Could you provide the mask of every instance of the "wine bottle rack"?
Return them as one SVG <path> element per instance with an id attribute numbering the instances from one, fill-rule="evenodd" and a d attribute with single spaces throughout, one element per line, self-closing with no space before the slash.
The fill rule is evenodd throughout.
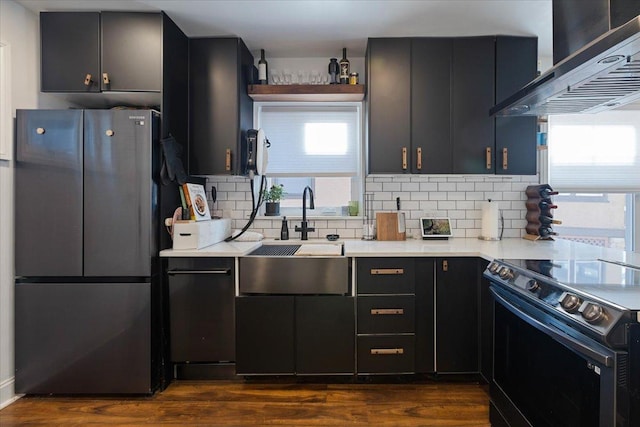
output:
<path id="1" fill-rule="evenodd" d="M 525 192 L 527 196 L 526 206 L 527 210 L 526 216 L 527 224 L 525 228 L 526 232 L 524 239 L 535 241 L 540 240 L 555 240 L 551 237 L 558 234 L 552 228 L 553 224 L 558 224 L 561 222 L 554 219 L 552 210 L 558 207 L 551 201 L 551 196 L 557 194 L 548 184 L 541 184 L 539 185 L 531 185 L 526 188 Z"/>

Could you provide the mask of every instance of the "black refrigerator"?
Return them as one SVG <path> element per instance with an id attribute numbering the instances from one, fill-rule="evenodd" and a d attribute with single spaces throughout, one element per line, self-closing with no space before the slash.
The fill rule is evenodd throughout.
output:
<path id="1" fill-rule="evenodd" d="M 153 319 L 157 317 L 158 257 L 159 223 L 157 178 L 159 165 L 159 114 L 151 110 L 18 110 L 16 120 L 15 197 L 15 387 L 17 393 L 43 394 L 149 394 L 158 387 L 160 356 L 159 332 Z"/>

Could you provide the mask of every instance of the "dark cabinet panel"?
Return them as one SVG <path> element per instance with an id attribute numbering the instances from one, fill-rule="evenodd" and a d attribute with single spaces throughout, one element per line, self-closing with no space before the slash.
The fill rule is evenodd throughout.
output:
<path id="1" fill-rule="evenodd" d="M 108 75 L 108 83 L 101 77 L 103 91 L 160 91 L 162 87 L 162 15 L 158 13 L 120 12 L 101 12 L 101 39 L 102 43 L 101 54 L 101 65 L 102 73 Z"/>
<path id="2" fill-rule="evenodd" d="M 401 173 L 409 171 L 410 137 L 411 114 L 410 110 L 411 82 L 411 40 L 407 38 L 396 38 L 392 39 L 369 39 L 367 57 L 367 77 L 369 120 L 369 173 Z M 403 149 L 406 150 L 406 164 L 403 164 Z"/>
<path id="3" fill-rule="evenodd" d="M 246 136 L 246 131 L 253 126 L 252 114 L 253 102 L 247 93 L 247 71 L 253 64 L 253 57 L 242 40 L 238 38 L 199 38 L 189 40 L 189 78 L 190 110 L 189 173 L 195 175 L 218 175 L 239 173 L 240 147 Z"/>
<path id="4" fill-rule="evenodd" d="M 536 117 L 496 117 L 495 122 L 495 174 L 524 175 L 535 175 L 537 162 L 536 149 Z M 537 72 L 537 39 L 529 37 L 517 37 L 499 36 L 496 40 L 496 102 L 500 102 L 534 79 Z"/>
<path id="5" fill-rule="evenodd" d="M 364 336 L 358 336 L 357 361 L 357 369 L 359 374 L 370 374 L 413 373 L 415 368 L 414 335 L 366 335 Z"/>
<path id="6" fill-rule="evenodd" d="M 415 260 L 416 272 L 416 284 L 415 297 L 416 301 L 415 342 L 415 368 L 417 373 L 433 373 L 435 370 L 435 358 L 434 349 L 435 337 L 434 333 L 435 287 L 435 261 L 431 258 L 420 258 Z"/>
<path id="7" fill-rule="evenodd" d="M 251 297 L 236 297 L 236 372 L 241 375 L 260 374 L 292 374 L 295 370 L 294 335 L 294 296 L 267 296 Z"/>
<path id="8" fill-rule="evenodd" d="M 415 329 L 415 299 L 413 295 L 389 295 L 387 296 L 359 296 L 357 312 L 358 314 L 358 334 L 364 334 L 407 333 L 413 333 Z"/>
<path id="9" fill-rule="evenodd" d="M 100 92 L 101 71 L 100 66 L 100 12 L 41 12 L 40 17 L 41 47 L 41 91 L 46 92 Z"/>
<path id="10" fill-rule="evenodd" d="M 494 65 L 495 61 L 495 37 L 476 37 L 474 38 L 455 38 L 453 44 L 453 62 L 452 66 L 453 78 L 452 101 L 452 147 L 454 154 L 452 172 L 456 174 L 474 174 L 493 173 L 493 162 L 487 166 L 486 157 L 486 149 L 493 151 L 494 143 L 494 121 L 488 115 L 488 111 L 495 103 Z"/>
<path id="11" fill-rule="evenodd" d="M 354 361 L 355 347 L 355 327 L 354 298 L 341 296 L 305 296 L 296 298 L 295 302 L 296 346 L 296 373 L 301 374 L 353 374 L 355 367 Z"/>
<path id="12" fill-rule="evenodd" d="M 355 317 L 353 296 L 246 296 L 236 298 L 236 372 L 241 375 L 262 374 L 348 374 L 354 372 L 355 334 Z"/>
<path id="13" fill-rule="evenodd" d="M 480 371 L 482 375 L 487 382 L 491 382 L 493 374 L 493 334 L 494 308 L 493 299 L 489 290 L 490 282 L 482 276 L 480 279 L 480 300 L 479 304 L 480 310 Z M 488 263 L 485 259 L 479 259 L 479 271 L 484 271 Z"/>
<path id="14" fill-rule="evenodd" d="M 436 358 L 436 372 L 441 373 L 472 373 L 479 372 L 479 279 L 480 275 L 477 258 L 436 258 L 436 265 Z"/>
<path id="15" fill-rule="evenodd" d="M 411 40 L 411 173 L 425 173 L 429 174 L 450 173 L 452 169 L 451 122 L 450 108 L 452 81 L 452 51 L 453 41 L 449 38 L 419 38 Z"/>
<path id="16" fill-rule="evenodd" d="M 160 92 L 162 88 L 163 15 L 159 13 L 121 12 L 42 12 L 40 16 L 41 22 L 41 72 L 42 92 L 105 92 L 109 91 L 128 92 Z"/>
<path id="17" fill-rule="evenodd" d="M 234 280 L 234 260 L 230 258 L 171 258 L 168 263 L 169 287 L 171 362 L 222 362 L 235 360 L 235 321 L 234 298 L 235 291 Z"/>
<path id="18" fill-rule="evenodd" d="M 412 294 L 414 291 L 415 281 L 414 260 L 410 258 L 360 258 L 357 262 L 357 290 L 358 294 Z"/>

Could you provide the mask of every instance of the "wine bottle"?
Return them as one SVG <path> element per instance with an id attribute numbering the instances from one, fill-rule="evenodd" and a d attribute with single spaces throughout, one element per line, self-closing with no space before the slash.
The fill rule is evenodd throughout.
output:
<path id="1" fill-rule="evenodd" d="M 343 48 L 343 56 L 339 63 L 340 67 L 340 71 L 339 78 L 340 84 L 348 84 L 349 82 L 350 68 L 350 64 L 346 56 L 346 48 Z"/>
<path id="2" fill-rule="evenodd" d="M 531 185 L 526 188 L 525 192 L 528 197 L 538 197 L 547 198 L 552 195 L 556 195 L 559 193 L 553 190 L 548 184 L 543 184 L 539 185 Z"/>
<path id="3" fill-rule="evenodd" d="M 528 211 L 526 215 L 526 219 L 528 223 L 535 224 L 549 225 L 552 224 L 562 224 L 562 221 L 554 219 L 552 215 L 542 215 L 537 211 Z"/>
<path id="4" fill-rule="evenodd" d="M 261 49 L 261 57 L 258 63 L 258 76 L 259 84 L 263 85 L 267 85 L 268 83 L 268 64 L 265 58 L 265 53 L 264 49 Z"/>
<path id="5" fill-rule="evenodd" d="M 559 207 L 551 202 L 550 198 L 531 198 L 525 202 L 526 208 L 530 211 L 537 211 L 539 210 L 546 213 L 551 209 L 555 209 Z"/>
<path id="6" fill-rule="evenodd" d="M 543 226 L 538 229 L 538 234 L 542 237 L 546 237 L 554 235 L 558 235 L 558 233 L 553 231 L 552 231 L 551 227 L 547 227 Z"/>
<path id="7" fill-rule="evenodd" d="M 558 235 L 558 233 L 553 231 L 551 227 L 543 225 L 537 224 L 533 224 L 529 223 L 525 228 L 527 233 L 533 235 L 538 235 L 542 237 L 547 237 L 553 235 Z"/>

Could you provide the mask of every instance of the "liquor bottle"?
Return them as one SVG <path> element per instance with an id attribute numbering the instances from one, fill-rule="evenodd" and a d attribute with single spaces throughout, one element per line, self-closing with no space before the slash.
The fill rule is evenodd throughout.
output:
<path id="1" fill-rule="evenodd" d="M 350 64 L 346 56 L 346 48 L 343 48 L 343 56 L 339 63 L 340 67 L 340 71 L 339 78 L 340 84 L 349 84 L 350 66 Z"/>
<path id="2" fill-rule="evenodd" d="M 259 84 L 263 85 L 267 85 L 268 83 L 268 64 L 265 58 L 265 53 L 264 49 L 261 49 L 261 57 L 258 63 L 258 76 Z"/>

